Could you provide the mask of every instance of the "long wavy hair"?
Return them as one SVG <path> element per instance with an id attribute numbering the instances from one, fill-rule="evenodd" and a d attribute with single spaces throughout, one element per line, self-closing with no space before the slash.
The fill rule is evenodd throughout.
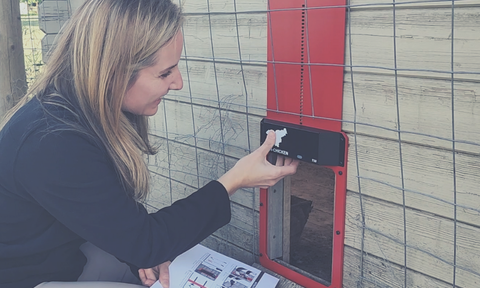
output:
<path id="1" fill-rule="evenodd" d="M 83 125 L 76 128 L 81 132 L 85 132 L 83 126 L 87 126 L 87 131 L 105 146 L 125 187 L 138 200 L 144 199 L 149 191 L 149 174 L 144 158 L 144 154 L 155 154 L 155 150 L 150 144 L 148 138 L 148 117 L 126 113 L 121 110 L 123 100 L 129 87 L 134 84 L 140 70 L 155 64 L 155 54 L 179 32 L 183 19 L 180 8 L 169 0 L 87 0 L 75 13 L 63 28 L 42 75 L 37 80 L 18 104 L 8 112 L 0 125 L 0 131 L 12 116 L 25 104 L 34 97 L 38 98 L 43 105 L 48 104 L 58 105 L 70 110 L 78 119 L 82 119 Z M 73 107 L 64 103 L 74 103 Z M 63 101 L 56 101 L 59 97 Z"/>

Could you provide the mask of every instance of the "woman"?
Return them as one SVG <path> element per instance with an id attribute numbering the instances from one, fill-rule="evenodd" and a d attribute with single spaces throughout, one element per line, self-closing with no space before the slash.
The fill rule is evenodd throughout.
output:
<path id="1" fill-rule="evenodd" d="M 212 181 L 191 195 L 151 215 L 137 201 L 144 199 L 149 189 L 149 175 L 143 156 L 155 152 L 148 140 L 147 116 L 155 115 L 162 97 L 170 90 L 181 90 L 183 83 L 178 67 L 183 41 L 180 29 L 182 18 L 179 8 L 168 0 L 87 0 L 78 10 L 63 30 L 56 47 L 43 74 L 18 105 L 7 114 L 0 127 L 0 286 L 8 288 L 27 287 L 108 287 L 108 283 L 94 283 L 84 284 L 74 281 L 101 280 L 141 284 L 150 285 L 160 277 L 164 287 L 168 287 L 168 262 L 201 241 L 230 220 L 229 196 L 241 187 L 269 187 L 286 175 L 295 173 L 298 162 L 281 159 L 277 166 L 270 165 L 265 157 L 275 141 L 275 134 L 271 133 L 263 145 L 251 154 L 239 160 L 235 166 L 216 181 Z M 123 263 L 127 263 L 138 276 L 131 273 Z M 114 283 L 113 288 L 129 284 Z"/>

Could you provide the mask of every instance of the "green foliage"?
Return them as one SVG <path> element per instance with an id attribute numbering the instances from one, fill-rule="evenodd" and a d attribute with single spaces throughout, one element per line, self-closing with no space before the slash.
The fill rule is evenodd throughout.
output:
<path id="1" fill-rule="evenodd" d="M 39 29 L 38 22 L 38 18 L 31 16 L 22 16 L 22 27 L 23 41 L 26 73 L 27 83 L 31 84 L 41 72 L 43 65 L 41 44 L 41 40 L 45 34 Z"/>
<path id="2" fill-rule="evenodd" d="M 20 0 L 20 3 L 26 3 L 30 6 L 37 6 L 40 2 L 41 4 L 41 0 Z"/>

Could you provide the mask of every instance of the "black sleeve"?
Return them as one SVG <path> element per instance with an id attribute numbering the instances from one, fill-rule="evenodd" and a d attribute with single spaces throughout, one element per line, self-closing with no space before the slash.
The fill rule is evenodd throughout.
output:
<path id="1" fill-rule="evenodd" d="M 213 181 L 191 195 L 153 214 L 148 214 L 144 207 L 129 197 L 121 185 L 114 168 L 107 155 L 81 135 L 70 130 L 42 135 L 37 133 L 29 136 L 20 148 L 14 171 L 16 183 L 56 219 L 79 236 L 124 261 L 143 268 L 151 267 L 172 259 L 199 242 L 230 221 L 231 214 L 229 197 L 224 187 L 218 181 Z"/>

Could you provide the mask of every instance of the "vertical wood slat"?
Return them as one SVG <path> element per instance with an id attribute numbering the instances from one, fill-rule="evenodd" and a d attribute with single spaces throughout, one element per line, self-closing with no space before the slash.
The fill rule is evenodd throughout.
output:
<path id="1" fill-rule="evenodd" d="M 2 0 L 0 3 L 0 119 L 26 92 L 26 80 L 24 58 L 20 12 L 20 9 L 18 0 Z"/>
<path id="2" fill-rule="evenodd" d="M 71 6 L 70 2 L 75 2 L 75 8 L 85 1 L 83 0 L 45 0 L 40 3 L 38 8 L 39 14 L 39 23 L 40 29 L 46 34 L 41 41 L 42 49 L 42 57 L 44 62 L 48 61 L 50 51 L 54 44 L 54 40 L 60 31 L 62 26 L 64 25 L 71 15 Z"/>
<path id="3" fill-rule="evenodd" d="M 267 217 L 268 225 L 267 240 L 268 238 L 267 247 L 267 252 L 270 258 L 273 259 L 282 258 L 283 254 L 283 244 L 284 237 L 283 233 L 284 221 L 284 211 L 283 207 L 284 199 L 284 182 L 285 181 L 281 180 L 276 184 L 268 189 L 268 212 Z"/>

